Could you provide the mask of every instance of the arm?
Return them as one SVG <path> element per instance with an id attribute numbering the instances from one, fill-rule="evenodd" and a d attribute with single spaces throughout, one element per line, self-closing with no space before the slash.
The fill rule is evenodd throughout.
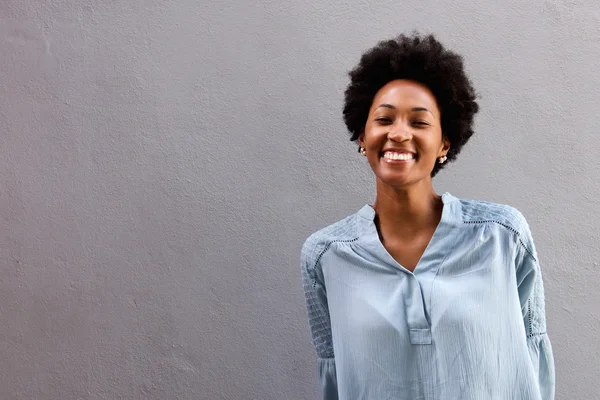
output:
<path id="1" fill-rule="evenodd" d="M 522 236 L 523 241 L 517 259 L 517 284 L 527 339 L 529 354 L 539 385 L 542 400 L 553 400 L 555 396 L 555 373 L 553 356 L 551 344 L 546 331 L 545 302 L 543 281 L 538 258 L 528 226 L 525 224 L 525 231 Z"/>
<path id="2" fill-rule="evenodd" d="M 302 248 L 302 270 L 303 286 L 306 299 L 306 303 L 309 323 L 312 336 L 312 340 L 316 350 L 318 358 L 318 368 L 319 378 L 322 395 L 323 400 L 338 400 L 336 372 L 331 333 L 331 329 L 326 290 L 323 281 L 322 274 L 316 270 L 315 254 L 318 246 L 311 245 L 311 239 L 309 239 Z"/>

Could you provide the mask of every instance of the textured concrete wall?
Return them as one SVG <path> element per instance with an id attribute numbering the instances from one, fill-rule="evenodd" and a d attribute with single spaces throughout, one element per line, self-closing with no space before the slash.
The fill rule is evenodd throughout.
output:
<path id="1" fill-rule="evenodd" d="M 2 0 L 0 7 L 0 399 L 312 399 L 316 398 L 316 367 L 306 322 L 299 267 L 299 248 L 309 233 L 352 212 L 373 199 L 373 179 L 367 165 L 347 138 L 341 119 L 341 102 L 347 72 L 363 50 L 379 40 L 416 27 L 434 32 L 451 47 L 463 53 L 482 99 L 476 134 L 457 163 L 436 177 L 437 188 L 460 196 L 509 203 L 521 209 L 530 221 L 545 272 L 549 328 L 556 354 L 559 399 L 600 399 L 599 225 L 600 83 L 600 4 L 597 0 L 480 2 L 334 0 L 326 2 L 146 0 L 36 1 Z"/>

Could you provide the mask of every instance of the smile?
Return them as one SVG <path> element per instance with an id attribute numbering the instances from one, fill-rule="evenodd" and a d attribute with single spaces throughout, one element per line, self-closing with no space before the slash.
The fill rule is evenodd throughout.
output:
<path id="1" fill-rule="evenodd" d="M 392 161 L 401 161 L 405 162 L 414 160 L 416 156 L 412 153 L 397 153 L 388 151 L 386 152 L 385 152 L 383 156 L 384 160 L 389 162 Z"/>

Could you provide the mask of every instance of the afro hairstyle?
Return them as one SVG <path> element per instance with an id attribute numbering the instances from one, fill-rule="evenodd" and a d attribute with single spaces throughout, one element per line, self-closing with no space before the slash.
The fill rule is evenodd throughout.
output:
<path id="1" fill-rule="evenodd" d="M 377 92 L 388 82 L 399 79 L 412 80 L 424 85 L 433 93 L 441 113 L 441 126 L 443 136 L 449 140 L 451 145 L 447 157 L 448 162 L 455 160 L 462 148 L 473 134 L 474 115 L 480 110 L 476 100 L 477 96 L 471 82 L 465 73 L 462 56 L 446 49 L 432 34 L 423 36 L 415 32 L 409 35 L 403 34 L 394 39 L 382 41 L 364 53 L 356 67 L 349 72 L 350 82 L 344 93 L 345 101 L 343 111 L 344 121 L 351 135 L 351 141 L 356 141 L 364 131 L 372 102 Z M 436 163 L 431 175 L 432 177 L 447 164 Z"/>

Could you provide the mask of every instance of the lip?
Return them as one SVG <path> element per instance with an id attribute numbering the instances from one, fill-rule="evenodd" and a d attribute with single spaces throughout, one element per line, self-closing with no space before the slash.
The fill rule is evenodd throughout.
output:
<path id="1" fill-rule="evenodd" d="M 385 149 L 381 152 L 381 156 L 388 152 L 399 153 L 412 154 L 415 156 L 416 156 L 416 152 L 408 149 L 396 148 L 387 148 L 389 149 Z"/>

